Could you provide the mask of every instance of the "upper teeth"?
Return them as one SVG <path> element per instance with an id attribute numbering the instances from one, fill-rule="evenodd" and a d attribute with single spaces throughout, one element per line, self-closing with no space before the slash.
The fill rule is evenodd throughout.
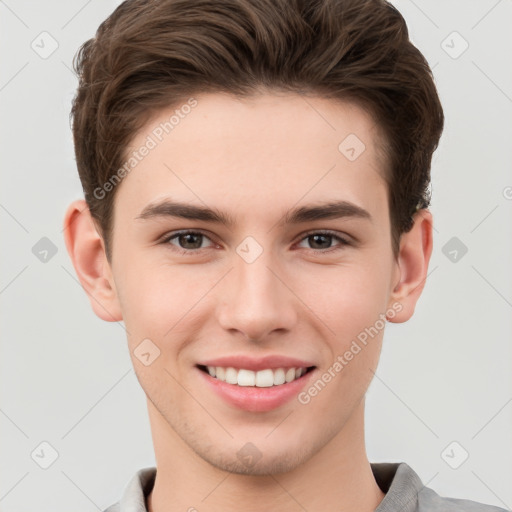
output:
<path id="1" fill-rule="evenodd" d="M 270 387 L 275 385 L 279 385 L 290 382 L 298 378 L 306 372 L 307 368 L 281 368 L 273 370 L 271 369 L 264 369 L 257 372 L 245 369 L 236 369 L 232 367 L 219 367 L 207 366 L 208 371 L 211 376 L 230 384 L 235 384 L 242 386 Z"/>

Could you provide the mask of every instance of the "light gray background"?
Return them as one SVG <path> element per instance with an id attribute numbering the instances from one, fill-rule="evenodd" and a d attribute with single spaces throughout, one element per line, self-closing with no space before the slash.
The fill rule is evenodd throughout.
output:
<path id="1" fill-rule="evenodd" d="M 0 426 L 1 430 L 0 503 L 1 511 L 97 511 L 118 500 L 128 480 L 137 470 L 154 463 L 145 399 L 132 369 L 122 324 L 103 322 L 95 316 L 77 279 L 63 242 L 62 221 L 68 203 L 81 196 L 68 117 L 77 81 L 70 69 L 74 53 L 119 2 L 111 0 L 35 1 L 0 0 L 0 150 L 2 179 L 0 209 L 3 236 L 0 287 L 0 312 L 2 321 Z M 446 116 L 446 128 L 433 163 L 433 206 L 435 237 L 429 277 L 413 318 L 406 324 L 388 324 L 380 365 L 368 392 L 366 429 L 368 454 L 371 461 L 407 461 L 427 485 L 443 495 L 467 498 L 508 508 L 512 507 L 512 343 L 511 235 L 512 161 L 512 2 L 508 0 L 400 1 L 395 2 L 408 22 L 412 39 L 432 65 Z M 50 238 L 58 252 L 44 264 L 31 250 L 42 237 Z M 469 250 L 454 263 L 443 252 L 443 247 L 456 236 Z M 48 32 L 60 45 L 53 54 L 43 59 L 30 45 L 49 52 L 52 42 L 42 31 Z M 50 460 L 50 450 L 39 444 L 46 440 L 58 453 L 58 459 L 46 470 L 37 465 Z M 457 470 L 450 467 L 460 461 L 465 449 L 470 456 Z M 467 51 L 453 59 L 464 44 L 455 31 L 469 44 Z"/>

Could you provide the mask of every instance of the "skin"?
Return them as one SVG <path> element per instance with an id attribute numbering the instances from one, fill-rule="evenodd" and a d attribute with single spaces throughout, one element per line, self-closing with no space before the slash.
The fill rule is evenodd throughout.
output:
<path id="1" fill-rule="evenodd" d="M 219 94 L 197 96 L 198 105 L 123 180 L 116 193 L 112 262 L 107 261 L 103 242 L 83 199 L 72 202 L 64 219 L 66 245 L 79 278 L 90 299 L 95 314 L 107 321 L 124 321 L 135 373 L 146 394 L 157 465 L 156 484 L 146 503 L 150 512 L 181 511 L 194 507 L 201 511 L 269 511 L 375 510 L 385 495 L 375 482 L 366 453 L 364 438 L 364 397 L 379 361 L 383 329 L 306 406 L 294 399 L 271 412 L 249 412 L 232 407 L 206 387 L 194 365 L 209 358 L 235 354 L 281 354 L 313 361 L 320 377 L 345 352 L 356 337 L 395 305 L 401 308 L 389 321 L 404 322 L 411 317 L 425 282 L 432 249 L 432 214 L 426 209 L 416 213 L 412 230 L 402 235 L 398 259 L 393 258 L 388 198 L 383 159 L 377 148 L 380 133 L 369 116 L 356 106 L 323 98 L 265 92 L 243 100 Z M 174 218 L 136 219 L 145 206 L 164 198 L 225 210 L 235 219 L 234 227 Z M 352 217 L 311 221 L 298 225 L 279 225 L 285 213 L 293 207 L 343 199 L 354 203 L 371 213 L 371 220 Z M 367 146 L 357 159 L 351 162 L 337 148 L 351 132 Z M 246 236 L 253 236 L 264 252 L 249 265 L 235 250 Z M 146 367 L 133 352 L 146 337 L 160 348 L 160 357 Z M 130 149 L 140 148 L 154 127 L 171 116 L 174 108 L 160 112 L 133 139 Z M 251 468 L 237 457 L 237 452 L 250 441 L 262 456 Z M 328 229 L 354 242 L 347 246 L 328 236 L 316 242 L 308 232 Z M 207 236 L 184 240 L 177 237 L 167 242 L 162 239 L 184 229 L 199 229 Z"/>

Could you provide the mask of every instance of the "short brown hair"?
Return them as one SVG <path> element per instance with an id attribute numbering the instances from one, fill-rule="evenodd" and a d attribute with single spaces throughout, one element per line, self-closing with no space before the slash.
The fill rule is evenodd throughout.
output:
<path id="1" fill-rule="evenodd" d="M 75 57 L 74 65 L 79 78 L 79 86 L 72 106 L 73 132 L 77 165 L 87 203 L 104 239 L 107 257 L 110 262 L 115 188 L 99 199 L 94 191 L 100 189 L 124 162 L 128 144 L 147 121 L 160 110 L 178 104 L 193 95 L 210 92 L 223 92 L 242 97 L 253 94 L 261 89 L 286 91 L 351 101 L 368 111 L 384 135 L 386 160 L 383 165 L 388 189 L 393 253 L 397 257 L 401 233 L 411 230 L 415 210 L 430 206 L 430 170 L 432 154 L 437 147 L 443 128 L 444 115 L 428 63 L 419 50 L 410 42 L 405 20 L 395 7 L 382 0 L 125 0 L 99 27 L 95 37 L 85 42 Z"/>

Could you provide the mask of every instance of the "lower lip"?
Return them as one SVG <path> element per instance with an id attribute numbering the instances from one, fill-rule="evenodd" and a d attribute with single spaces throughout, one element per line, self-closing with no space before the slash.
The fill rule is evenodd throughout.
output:
<path id="1" fill-rule="evenodd" d="M 297 379 L 291 382 L 276 386 L 266 387 L 261 387 L 249 386 L 245 387 L 227 383 L 213 377 L 196 367 L 196 369 L 209 386 L 222 398 L 231 405 L 244 410 L 252 412 L 263 412 L 275 409 L 283 405 L 299 394 L 316 370 L 316 368 Z"/>

